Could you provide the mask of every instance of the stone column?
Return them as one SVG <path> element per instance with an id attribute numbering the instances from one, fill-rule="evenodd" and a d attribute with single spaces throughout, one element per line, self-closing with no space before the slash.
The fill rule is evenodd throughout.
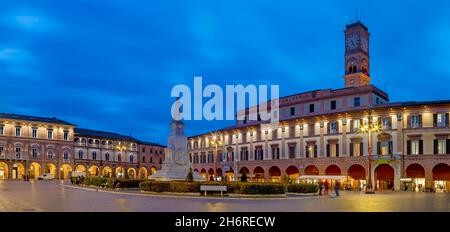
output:
<path id="1" fill-rule="evenodd" d="M 429 188 L 429 189 L 433 188 L 434 189 L 433 175 L 432 170 L 432 166 L 431 168 L 427 168 L 425 165 L 425 188 Z"/>
<path id="2" fill-rule="evenodd" d="M 401 171 L 401 166 L 400 162 L 397 162 L 393 164 L 394 172 L 394 189 L 395 191 L 399 191 L 400 189 L 400 180 L 402 172 Z"/>

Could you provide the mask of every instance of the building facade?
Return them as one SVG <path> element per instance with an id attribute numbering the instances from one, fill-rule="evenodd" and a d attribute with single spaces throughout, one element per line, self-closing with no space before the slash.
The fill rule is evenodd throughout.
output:
<path id="1" fill-rule="evenodd" d="M 243 120 L 237 120 L 236 125 L 216 132 L 190 137 L 188 145 L 194 170 L 208 177 L 236 180 L 245 172 L 252 181 L 282 181 L 288 179 L 293 180 L 300 176 L 325 175 L 334 175 L 347 176 L 345 185 L 354 188 L 365 186 L 368 175 L 372 177 L 374 187 L 378 190 L 394 190 L 407 189 L 416 191 L 430 189 L 441 191 L 448 191 L 450 187 L 450 130 L 449 123 L 450 101 L 410 102 L 390 103 L 388 94 L 370 84 L 369 31 L 361 22 L 347 25 L 345 32 L 345 63 L 344 88 L 335 90 L 327 89 L 308 92 L 285 97 L 279 99 L 279 117 L 281 121 L 277 124 L 261 121 L 259 116 L 251 117 L 250 113 L 258 113 L 257 110 L 246 109 L 236 114 Z M 369 136 L 365 129 L 370 125 L 377 128 L 377 132 L 370 135 L 371 146 L 369 146 Z M 369 147 L 372 151 L 371 170 L 369 170 Z M 256 121 L 248 120 L 256 117 Z"/>
<path id="2" fill-rule="evenodd" d="M 56 118 L 49 118 L 25 116 L 12 114 L 0 114 L 0 179 L 23 179 L 26 175 L 33 179 L 45 173 L 50 174 L 57 178 L 63 175 L 61 169 L 73 163 L 73 151 L 74 125 Z"/>
<path id="3" fill-rule="evenodd" d="M 74 171 L 93 176 L 102 176 L 124 178 L 147 178 L 149 174 L 159 169 L 164 159 L 164 146 L 157 144 L 140 141 L 132 137 L 114 133 L 77 128 L 75 125 L 56 118 L 50 118 L 27 116 L 11 114 L 0 114 L 0 179 L 23 179 L 27 177 L 31 179 L 36 179 L 43 174 L 48 174 L 57 179 L 67 179 Z M 151 152 L 150 156 L 159 164 L 142 162 L 150 155 L 146 153 L 147 148 Z"/>

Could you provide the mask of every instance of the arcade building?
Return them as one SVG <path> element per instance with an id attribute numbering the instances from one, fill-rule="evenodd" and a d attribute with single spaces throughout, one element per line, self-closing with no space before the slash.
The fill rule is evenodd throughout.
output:
<path id="1" fill-rule="evenodd" d="M 140 141 L 132 137 L 114 133 L 77 128 L 74 124 L 55 118 L 51 118 L 0 113 L 0 179 L 36 179 L 44 174 L 56 179 L 67 179 L 74 171 L 91 176 L 101 176 L 123 178 L 138 178 L 145 179 L 159 169 L 164 159 L 164 146 L 154 143 Z"/>
<path id="2" fill-rule="evenodd" d="M 280 123 L 275 128 L 268 122 L 249 120 L 250 112 L 258 112 L 248 109 L 237 112 L 245 120 L 236 120 L 236 125 L 221 130 L 190 137 L 188 141 L 188 147 L 194 170 L 208 178 L 238 180 L 244 172 L 250 181 L 273 182 L 297 180 L 300 176 L 346 176 L 344 186 L 359 189 L 365 186 L 370 175 L 375 189 L 379 191 L 386 190 L 402 190 L 419 191 L 432 190 L 446 192 L 450 190 L 450 127 L 449 123 L 450 101 L 404 102 L 390 102 L 388 94 L 371 84 L 369 40 L 370 36 L 367 27 L 359 21 L 346 26 L 345 32 L 345 62 L 344 89 L 322 89 L 279 98 L 279 114 Z M 368 133 L 367 128 L 376 128 L 372 133 Z M 369 162 L 369 146 L 373 152 Z"/>

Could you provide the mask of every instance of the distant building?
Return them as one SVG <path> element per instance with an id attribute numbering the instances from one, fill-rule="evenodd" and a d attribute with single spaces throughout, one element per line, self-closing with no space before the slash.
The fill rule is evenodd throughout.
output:
<path id="1" fill-rule="evenodd" d="M 389 95 L 371 84 L 368 28 L 359 22 L 347 25 L 345 32 L 345 63 L 344 88 L 335 90 L 327 89 L 307 92 L 281 98 L 279 111 L 280 123 L 277 128 L 273 128 L 266 122 L 260 120 L 254 121 L 250 120 L 249 109 L 238 112 L 245 120 L 237 120 L 236 125 L 213 133 L 224 143 L 218 147 L 211 145 L 212 133 L 207 133 L 189 138 L 188 146 L 195 171 L 207 177 L 224 178 L 235 181 L 245 172 L 251 181 L 281 181 L 286 179 L 295 180 L 298 176 L 325 175 L 338 175 L 347 176 L 349 181 L 345 183 L 348 187 L 357 188 L 364 187 L 368 175 L 372 176 L 374 186 L 377 190 L 396 189 L 406 189 L 418 191 L 426 188 L 446 191 L 450 190 L 450 148 L 449 101 L 389 103 Z M 372 135 L 372 170 L 368 171 L 368 133 L 360 133 L 362 127 L 370 124 L 380 128 L 381 132 Z"/>
<path id="2" fill-rule="evenodd" d="M 59 179 L 67 179 L 73 171 L 82 172 L 94 176 L 109 176 L 135 178 L 147 178 L 151 170 L 159 169 L 164 157 L 164 146 L 153 143 L 143 142 L 131 137 L 115 133 L 76 128 L 76 125 L 54 118 L 37 117 L 12 114 L 0 114 L 0 179 L 22 179 L 26 176 L 33 180 L 44 173 L 48 173 Z M 150 163 L 143 157 L 148 157 L 157 163 Z"/>

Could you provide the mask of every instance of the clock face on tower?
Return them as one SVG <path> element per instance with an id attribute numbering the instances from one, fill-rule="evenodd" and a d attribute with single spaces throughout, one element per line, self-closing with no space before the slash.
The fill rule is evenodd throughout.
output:
<path id="1" fill-rule="evenodd" d="M 351 51 L 356 49 L 358 47 L 360 40 L 359 35 L 355 33 L 351 33 L 347 38 L 346 43 L 347 50 Z"/>

